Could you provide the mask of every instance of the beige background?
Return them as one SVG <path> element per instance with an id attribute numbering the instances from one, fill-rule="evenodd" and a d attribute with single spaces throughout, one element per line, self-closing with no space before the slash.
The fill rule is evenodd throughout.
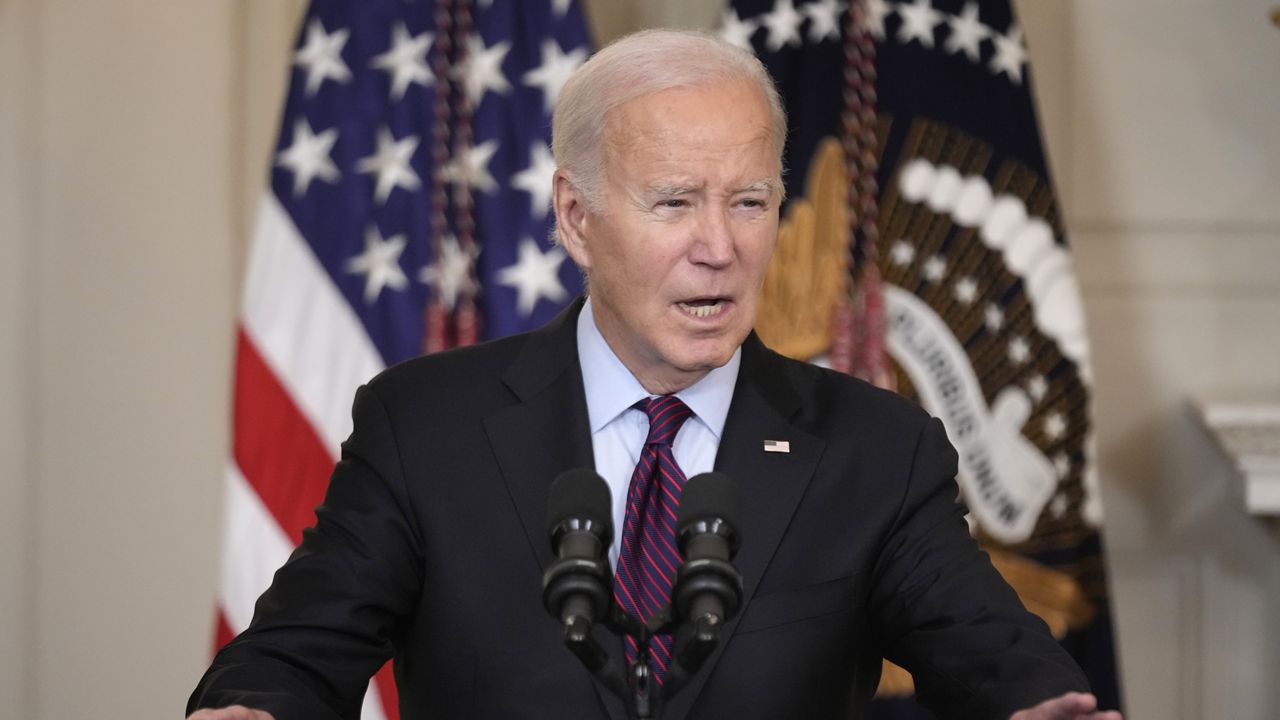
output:
<path id="1" fill-rule="evenodd" d="M 264 177 L 300 1 L 0 0 L 0 469 L 0 718 L 176 718 L 208 658 L 234 317 L 247 228 Z M 1048 141 L 1074 241 L 1096 359 L 1098 427 L 1121 652 L 1131 719 L 1272 718 L 1280 697 L 1280 526 L 1242 513 L 1236 480 L 1193 421 L 1191 398 L 1280 396 L 1280 32 L 1266 20 L 1274 2 L 1247 0 L 1028 0 L 1018 3 L 1029 38 Z M 593 22 L 606 34 L 662 23 L 710 25 L 720 0 L 595 0 Z"/>

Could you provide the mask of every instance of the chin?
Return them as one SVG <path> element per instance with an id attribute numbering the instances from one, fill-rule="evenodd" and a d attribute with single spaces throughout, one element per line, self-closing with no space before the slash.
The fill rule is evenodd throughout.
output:
<path id="1" fill-rule="evenodd" d="M 724 347 L 718 347 L 691 354 L 687 354 L 675 365 L 688 372 L 707 371 L 720 367 L 728 363 L 740 343 Z"/>

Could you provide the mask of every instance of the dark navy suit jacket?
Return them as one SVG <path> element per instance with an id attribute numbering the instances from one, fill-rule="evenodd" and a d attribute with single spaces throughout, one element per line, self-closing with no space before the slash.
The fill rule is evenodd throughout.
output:
<path id="1" fill-rule="evenodd" d="M 548 485 L 564 470 L 594 466 L 575 332 L 580 302 L 538 332 L 417 359 L 389 369 L 357 392 L 353 427 L 313 528 L 260 600 L 251 627 L 221 651 L 193 694 L 188 709 L 240 703 L 272 711 L 278 720 L 356 718 L 368 678 L 393 655 L 403 718 L 626 718 L 622 706 L 562 644 L 560 627 L 541 606 L 541 573 L 552 557 L 544 526 Z M 744 343 L 741 370 L 715 465 L 740 485 L 743 542 L 736 563 L 744 576 L 745 600 L 716 653 L 666 708 L 665 720 L 732 718 L 857 718 L 877 685 L 883 655 L 913 672 L 920 699 L 942 718 L 1000 718 L 1062 692 L 1087 689 L 1082 673 L 1039 620 L 1026 612 L 969 536 L 955 481 L 956 457 L 939 422 L 905 400 L 849 377 L 776 355 L 752 336 Z M 621 642 L 597 627 L 600 642 L 620 657 Z M 786 440 L 790 453 L 763 452 L 764 440 Z"/>

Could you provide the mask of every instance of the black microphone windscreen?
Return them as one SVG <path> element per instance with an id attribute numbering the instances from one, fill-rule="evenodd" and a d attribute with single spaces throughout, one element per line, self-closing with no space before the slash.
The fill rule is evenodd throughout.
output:
<path id="1" fill-rule="evenodd" d="M 719 519 L 725 521 L 736 532 L 741 533 L 741 513 L 736 483 L 724 474 L 716 472 L 700 474 L 688 479 L 684 487 L 677 514 L 677 534 L 681 533 L 691 524 L 702 520 Z"/>
<path id="2" fill-rule="evenodd" d="M 564 521 L 572 518 L 587 519 L 602 527 L 612 528 L 611 493 L 605 481 L 594 471 L 587 469 L 576 469 L 563 472 L 552 484 L 549 492 L 547 511 L 547 530 L 550 534 Z"/>

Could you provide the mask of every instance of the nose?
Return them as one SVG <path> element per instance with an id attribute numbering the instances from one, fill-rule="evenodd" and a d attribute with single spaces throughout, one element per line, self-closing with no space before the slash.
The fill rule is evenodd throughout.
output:
<path id="1" fill-rule="evenodd" d="M 701 215 L 694 240 L 689 252 L 689 259 L 693 263 L 719 269 L 727 266 L 732 263 L 736 253 L 734 235 L 727 209 L 718 207 L 707 207 Z"/>

